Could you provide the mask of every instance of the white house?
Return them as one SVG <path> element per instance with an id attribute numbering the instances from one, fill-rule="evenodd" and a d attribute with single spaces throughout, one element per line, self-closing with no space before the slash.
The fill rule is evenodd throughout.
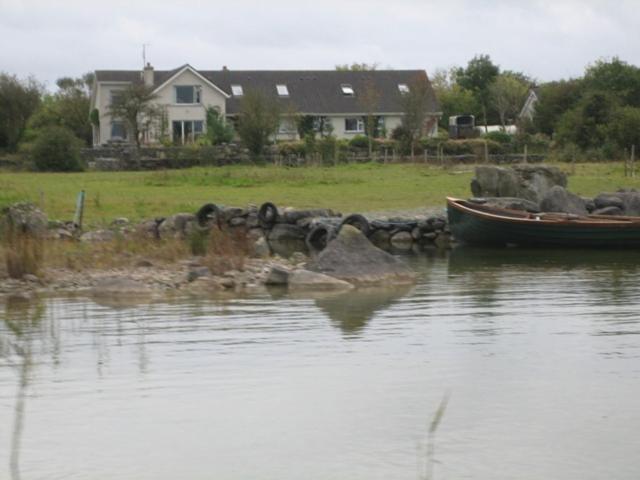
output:
<path id="1" fill-rule="evenodd" d="M 427 118 L 424 135 L 436 135 L 439 107 L 425 70 L 335 71 L 233 71 L 226 68 L 213 71 L 196 70 L 188 64 L 172 70 L 156 70 L 148 64 L 143 70 L 96 70 L 92 93 L 92 110 L 98 110 L 99 125 L 94 125 L 93 142 L 95 146 L 115 141 L 132 141 L 123 122 L 110 116 L 109 107 L 122 89 L 135 82 L 143 82 L 154 89 L 157 98 L 155 102 L 164 112 L 164 134 L 177 144 L 189 143 L 206 131 L 206 110 L 210 107 L 217 109 L 222 116 L 232 122 L 237 119 L 245 91 L 256 90 L 276 98 L 281 104 L 283 112 L 293 112 L 297 115 L 312 117 L 314 125 L 331 125 L 333 134 L 339 138 L 348 138 L 364 133 L 364 119 L 367 110 L 377 117 L 380 131 L 388 135 L 402 122 L 401 96 L 407 93 L 416 80 L 426 80 L 428 87 Z M 278 134 L 278 139 L 292 139 L 298 137 L 295 123 L 284 116 Z M 163 132 L 157 125 L 142 130 L 142 143 L 156 143 Z M 365 90 L 373 87 L 376 92 L 374 105 L 365 106 Z"/>

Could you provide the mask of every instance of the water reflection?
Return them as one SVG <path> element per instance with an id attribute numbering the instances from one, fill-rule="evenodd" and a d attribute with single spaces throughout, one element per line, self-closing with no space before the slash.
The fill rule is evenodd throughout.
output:
<path id="1" fill-rule="evenodd" d="M 404 285 L 394 287 L 362 288 L 351 291 L 343 292 L 320 297 L 315 300 L 316 305 L 331 318 L 332 322 L 336 327 L 340 328 L 346 337 L 358 337 L 375 313 L 387 309 L 397 301 L 411 292 L 412 287 Z"/>
<path id="2" fill-rule="evenodd" d="M 0 338 L 0 355 L 8 365 L 15 369 L 18 377 L 14 411 L 14 419 L 11 438 L 10 469 L 12 480 L 20 480 L 20 448 L 24 423 L 26 398 L 33 367 L 33 345 L 41 325 L 41 321 L 44 313 L 44 306 L 40 301 L 33 302 L 29 299 L 19 296 L 10 296 L 5 303 L 2 319 L 7 331 L 7 335 Z"/>

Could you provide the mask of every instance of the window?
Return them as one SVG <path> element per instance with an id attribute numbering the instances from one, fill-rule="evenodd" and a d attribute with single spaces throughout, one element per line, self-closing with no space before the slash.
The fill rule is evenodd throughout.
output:
<path id="1" fill-rule="evenodd" d="M 342 84 L 341 87 L 342 94 L 345 96 L 354 96 L 355 94 L 353 87 L 349 84 Z"/>
<path id="2" fill-rule="evenodd" d="M 291 119 L 287 118 L 281 120 L 279 124 L 278 133 L 283 134 L 290 134 L 297 133 L 297 130 L 295 122 Z"/>
<path id="3" fill-rule="evenodd" d="M 197 104 L 201 103 L 201 88 L 198 86 L 175 86 L 176 99 L 176 103 L 181 104 Z"/>
<path id="4" fill-rule="evenodd" d="M 289 96 L 288 88 L 287 85 L 283 84 L 280 84 L 276 85 L 277 92 L 279 96 Z"/>
<path id="5" fill-rule="evenodd" d="M 350 133 L 364 133 L 364 122 L 362 118 L 352 117 L 354 118 L 345 118 L 345 132 Z"/>
<path id="6" fill-rule="evenodd" d="M 233 96 L 242 96 L 243 94 L 243 89 L 241 85 L 231 85 L 231 88 Z"/>
<path id="7" fill-rule="evenodd" d="M 400 93 L 404 95 L 405 94 L 409 93 L 409 88 L 407 84 L 398 84 L 398 89 Z"/>
<path id="8" fill-rule="evenodd" d="M 179 145 L 183 145 L 194 141 L 204 133 L 204 122 L 201 120 L 191 121 L 193 120 L 177 120 L 179 121 L 172 121 L 173 143 Z"/>
<path id="9" fill-rule="evenodd" d="M 126 140 L 126 130 L 125 126 L 123 122 L 115 121 L 111 123 L 111 139 L 116 140 Z"/>
<path id="10" fill-rule="evenodd" d="M 113 90 L 111 91 L 110 92 L 110 105 L 114 105 L 122 100 L 122 91 L 117 90 Z"/>

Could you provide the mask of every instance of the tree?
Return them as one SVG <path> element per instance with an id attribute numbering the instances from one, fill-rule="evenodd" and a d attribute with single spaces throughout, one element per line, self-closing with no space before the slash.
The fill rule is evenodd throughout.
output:
<path id="1" fill-rule="evenodd" d="M 533 122 L 536 130 L 550 136 L 554 134 L 561 116 L 567 111 L 575 106 L 580 99 L 584 89 L 582 80 L 576 79 L 570 79 L 545 83 L 540 86 L 537 91 L 538 100 L 535 105 L 535 113 L 533 118 Z"/>
<path id="2" fill-rule="evenodd" d="M 477 100 L 472 91 L 464 89 L 457 83 L 455 75 L 455 69 L 448 70 L 437 70 L 431 78 L 431 83 L 439 103 L 442 114 L 440 121 L 440 126 L 445 129 L 448 128 L 448 120 L 450 116 L 465 114 L 477 116 L 481 115 L 481 108 Z"/>
<path id="3" fill-rule="evenodd" d="M 41 85 L 32 78 L 23 81 L 14 76 L 0 73 L 0 147 L 11 151 L 15 150 L 25 130 L 29 118 L 37 109 L 41 101 L 41 96 L 44 89 Z"/>
<path id="4" fill-rule="evenodd" d="M 528 91 L 528 86 L 520 79 L 514 76 L 506 74 L 499 74 L 489 87 L 488 91 L 490 103 L 498 113 L 503 130 L 505 130 L 507 119 L 514 119 L 521 109 L 525 101 Z"/>
<path id="5" fill-rule="evenodd" d="M 363 63 L 354 62 L 351 64 L 340 64 L 335 66 L 335 71 L 375 71 L 378 67 L 378 63 L 372 63 L 370 64 L 362 62 Z"/>
<path id="6" fill-rule="evenodd" d="M 618 108 L 614 111 L 608 127 L 608 137 L 620 151 L 635 145 L 637 151 L 640 147 L 640 108 L 628 106 Z"/>
<path id="7" fill-rule="evenodd" d="M 415 144 L 422 134 L 427 114 L 431 92 L 429 83 L 426 76 L 417 76 L 408 83 L 409 91 L 401 95 L 401 103 L 403 112 L 402 125 L 402 132 L 406 142 L 409 145 L 412 159 L 414 158 L 415 148 Z"/>
<path id="8" fill-rule="evenodd" d="M 466 68 L 459 68 L 456 72 L 457 83 L 463 88 L 472 91 L 481 107 L 483 121 L 486 130 L 487 124 L 487 112 L 490 98 L 489 87 L 500 72 L 499 66 L 493 64 L 488 55 L 476 55 L 468 64 Z"/>
<path id="9" fill-rule="evenodd" d="M 368 76 L 364 81 L 359 95 L 357 101 L 365 113 L 365 126 L 368 142 L 368 150 L 369 158 L 372 158 L 373 146 L 373 140 L 376 135 L 378 118 L 374 114 L 378 106 L 381 95 L 372 77 Z"/>
<path id="10" fill-rule="evenodd" d="M 206 137 L 208 138 L 212 145 L 216 145 L 224 143 L 228 143 L 232 141 L 234 136 L 234 131 L 231 125 L 225 121 L 218 110 L 212 107 L 208 107 L 206 113 L 207 124 Z"/>
<path id="11" fill-rule="evenodd" d="M 38 134 L 33 146 L 31 154 L 37 169 L 43 171 L 77 171 L 82 170 L 82 165 L 80 157 L 80 146 L 81 142 L 73 133 L 70 129 L 58 126 L 49 126 L 42 129 Z"/>
<path id="12" fill-rule="evenodd" d="M 621 60 L 617 57 L 609 61 L 599 60 L 592 65 L 587 67 L 584 78 L 585 89 L 593 91 L 606 91 L 618 98 L 622 104 L 640 107 L 640 69 Z"/>
<path id="13" fill-rule="evenodd" d="M 57 80 L 58 91 L 53 95 L 45 96 L 40 107 L 29 120 L 28 127 L 35 130 L 50 126 L 61 126 L 69 129 L 88 146 L 92 141 L 92 127 L 90 117 L 90 90 L 93 79 L 93 74 L 89 73 L 80 78 L 63 77 Z"/>
<path id="14" fill-rule="evenodd" d="M 280 117 L 280 106 L 274 98 L 256 90 L 248 90 L 244 95 L 241 101 L 238 130 L 239 135 L 244 144 L 255 157 L 261 156 L 267 143 L 268 144 L 270 137 L 276 134 L 279 125 Z"/>
<path id="15" fill-rule="evenodd" d="M 602 147 L 608 140 L 608 127 L 618 106 L 618 101 L 615 96 L 606 92 L 587 92 L 576 106 L 564 113 L 558 123 L 556 138 L 560 144 L 574 144 L 583 150 Z"/>
<path id="16" fill-rule="evenodd" d="M 154 86 L 148 86 L 141 82 L 130 84 L 125 88 L 113 99 L 113 103 L 109 108 L 109 112 L 113 118 L 119 119 L 124 121 L 138 148 L 140 147 L 140 134 L 144 127 L 159 116 L 159 109 L 152 104 L 157 97 L 153 92 Z"/>

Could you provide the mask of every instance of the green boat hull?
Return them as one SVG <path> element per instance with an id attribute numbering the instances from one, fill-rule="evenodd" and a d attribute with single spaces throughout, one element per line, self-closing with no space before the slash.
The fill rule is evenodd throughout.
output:
<path id="1" fill-rule="evenodd" d="M 460 242 L 475 245 L 503 245 L 578 247 L 590 248 L 594 247 L 603 248 L 629 248 L 640 247 L 640 223 L 625 225 L 612 225 L 604 224 L 597 226 L 582 225 L 578 223 L 572 223 L 521 222 L 508 219 L 504 220 L 484 218 L 448 205 L 449 226 L 455 239 Z"/>

